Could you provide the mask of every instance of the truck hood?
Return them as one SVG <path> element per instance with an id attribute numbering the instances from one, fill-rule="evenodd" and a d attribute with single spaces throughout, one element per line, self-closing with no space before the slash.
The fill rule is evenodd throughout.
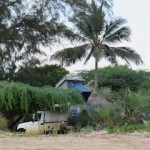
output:
<path id="1" fill-rule="evenodd" d="M 34 123 L 31 121 L 29 122 L 27 122 L 18 124 L 17 129 L 17 130 L 21 129 L 25 129 L 32 124 Z"/>

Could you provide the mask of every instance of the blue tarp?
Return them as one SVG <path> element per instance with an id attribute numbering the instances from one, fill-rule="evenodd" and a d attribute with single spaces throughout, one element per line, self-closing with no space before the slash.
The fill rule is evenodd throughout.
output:
<path id="1" fill-rule="evenodd" d="M 80 82 L 67 81 L 68 87 L 69 88 L 76 88 L 80 91 L 84 98 L 87 103 L 87 101 L 88 99 L 91 93 L 92 92 L 88 89 Z"/>
<path id="2" fill-rule="evenodd" d="M 68 88 L 76 88 L 81 92 L 92 92 L 90 90 L 84 87 L 85 86 L 81 84 L 83 83 L 77 82 L 68 81 Z"/>
<path id="3" fill-rule="evenodd" d="M 79 114 L 77 110 L 73 109 L 72 111 L 71 109 L 69 115 L 72 116 L 77 116 Z"/>

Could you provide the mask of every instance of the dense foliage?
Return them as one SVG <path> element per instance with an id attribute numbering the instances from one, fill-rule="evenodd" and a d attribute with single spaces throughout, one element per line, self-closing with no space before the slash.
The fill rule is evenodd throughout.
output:
<path id="1" fill-rule="evenodd" d="M 142 124 L 149 121 L 150 119 L 150 108 L 149 110 L 150 104 L 150 94 L 146 94 L 141 91 L 135 92 L 132 91 L 128 89 L 127 89 L 122 90 L 122 91 L 115 93 L 111 91 L 111 97 L 110 95 L 111 104 L 104 105 L 100 104 L 93 108 L 89 107 L 90 106 L 83 107 L 81 112 L 78 116 L 74 117 L 73 115 L 73 120 L 68 120 L 75 125 L 77 129 L 80 129 L 84 127 L 91 126 L 95 128 L 99 128 L 101 129 L 106 128 L 121 127 L 125 125 L 133 125 Z"/>
<path id="2" fill-rule="evenodd" d="M 16 72 L 15 76 L 14 81 L 22 82 L 28 84 L 32 86 L 42 86 L 46 85 L 55 86 L 56 83 L 67 74 L 68 74 L 68 71 L 61 67 L 62 66 L 52 65 L 45 65 L 40 67 L 33 66 L 35 67 L 31 66 L 28 66 L 22 67 Z"/>
<path id="3" fill-rule="evenodd" d="M 141 125 L 149 123 L 150 117 L 150 72 L 144 71 L 136 71 L 126 66 L 114 66 L 112 67 L 106 67 L 99 70 L 98 79 L 99 77 L 99 88 L 97 92 L 102 96 L 106 98 L 110 103 L 106 105 L 102 104 L 98 104 L 94 107 L 90 107 L 88 106 L 83 108 L 80 114 L 72 119 L 72 117 L 68 120 L 73 124 L 74 124 L 77 130 L 83 130 L 80 128 L 87 128 L 88 131 L 89 126 L 97 130 L 98 129 L 109 128 L 108 132 L 112 133 L 117 132 L 121 133 L 126 132 L 132 132 L 136 130 L 144 130 L 149 131 L 149 125 Z M 93 82 L 89 82 L 89 81 L 93 80 L 94 76 L 94 70 L 90 71 L 81 71 L 78 75 L 83 77 L 88 84 L 92 87 Z"/>
<path id="4" fill-rule="evenodd" d="M 6 82 L 0 82 L 0 112 L 1 112 L 7 116 L 8 115 L 14 116 L 18 114 L 19 115 L 27 113 L 32 113 L 37 111 L 38 110 L 46 109 L 55 110 L 55 104 L 59 104 L 60 105 L 62 110 L 64 110 L 68 108 L 68 105 L 73 105 L 81 103 L 83 103 L 83 100 L 81 95 L 77 90 L 73 89 L 62 89 L 50 87 L 46 86 L 48 87 L 37 88 L 39 87 L 33 87 L 26 84 L 18 83 L 10 82 L 12 83 Z"/>
<path id="5" fill-rule="evenodd" d="M 150 109 L 149 111 L 150 103 L 150 94 L 145 94 L 141 91 L 135 92 L 130 91 L 132 90 L 126 89 L 124 90 L 122 90 L 118 93 L 114 93 L 114 95 L 112 97 L 113 101 L 119 104 L 123 107 L 124 113 L 123 115 L 124 121 L 125 122 L 129 124 L 141 123 L 143 118 L 145 120 L 150 120 Z"/>
<path id="6" fill-rule="evenodd" d="M 150 88 L 150 72 L 144 71 L 136 71 L 132 69 L 127 67 L 128 66 L 116 66 L 112 67 L 108 67 L 102 68 L 98 70 L 98 86 L 99 88 L 104 87 L 108 87 L 112 89 L 112 90 L 119 91 L 120 89 L 129 88 L 134 91 L 138 91 L 138 89 L 146 89 Z M 94 79 L 94 70 L 91 71 L 80 71 L 82 72 L 78 74 L 80 75 L 84 78 L 86 82 L 88 82 Z"/>

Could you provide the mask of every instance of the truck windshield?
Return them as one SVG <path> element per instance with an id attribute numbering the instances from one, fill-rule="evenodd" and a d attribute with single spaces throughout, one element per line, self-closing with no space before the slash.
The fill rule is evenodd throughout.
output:
<path id="1" fill-rule="evenodd" d="M 37 115 L 36 113 L 33 119 L 35 121 L 39 121 L 41 118 L 41 113 L 37 113 Z"/>

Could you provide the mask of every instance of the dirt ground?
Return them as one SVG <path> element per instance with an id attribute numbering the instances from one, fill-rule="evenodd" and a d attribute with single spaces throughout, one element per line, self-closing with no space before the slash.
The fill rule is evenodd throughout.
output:
<path id="1" fill-rule="evenodd" d="M 38 137 L 22 137 L 4 136 L 0 136 L 0 150 L 150 150 L 150 133 L 136 133 L 121 135 L 112 134 L 108 134 L 104 131 L 99 131 L 101 132 L 93 132 L 89 134 L 82 134 L 64 135 L 52 136 L 48 135 L 46 136 L 43 135 Z"/>

